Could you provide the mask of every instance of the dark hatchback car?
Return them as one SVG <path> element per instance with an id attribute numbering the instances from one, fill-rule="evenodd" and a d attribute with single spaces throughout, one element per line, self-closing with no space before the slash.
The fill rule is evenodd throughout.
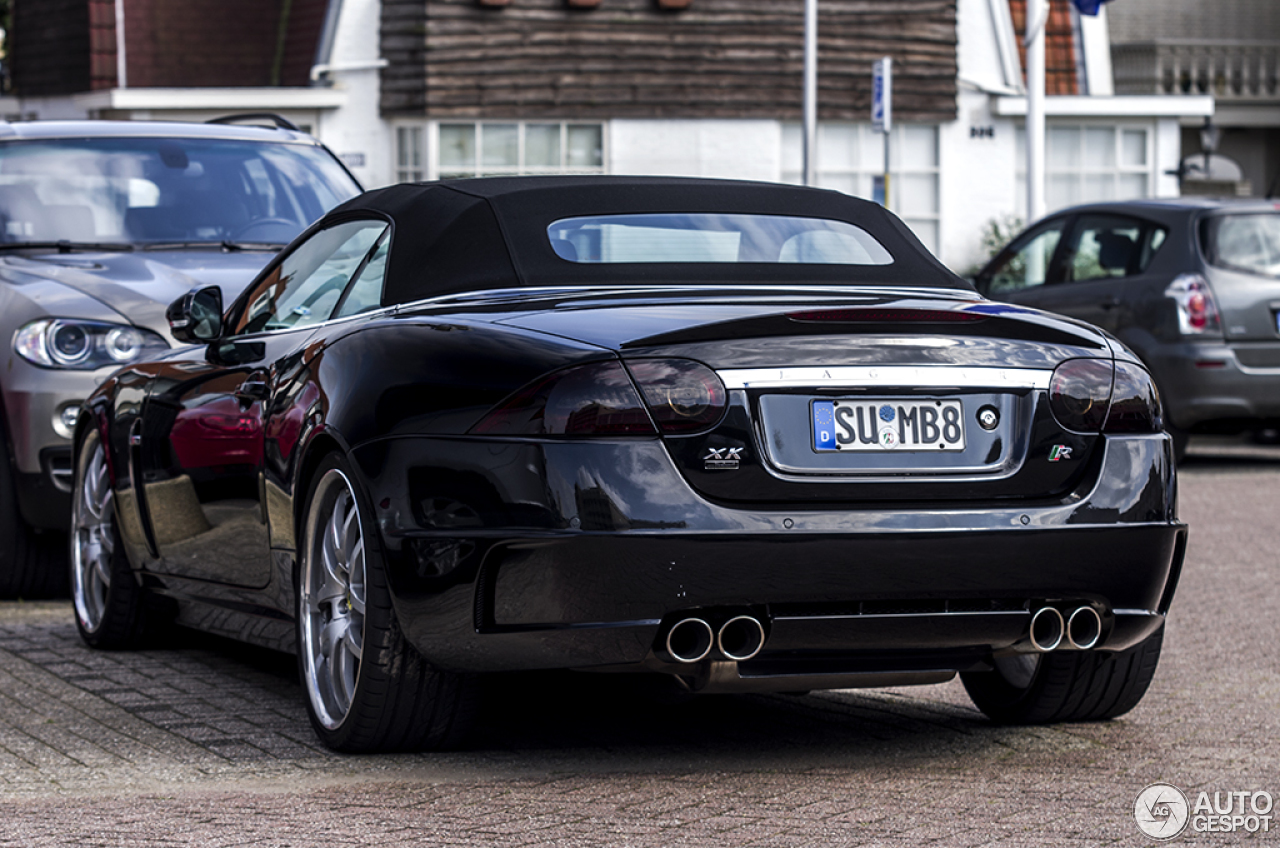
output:
<path id="1" fill-rule="evenodd" d="M 1189 433 L 1275 429 L 1280 426 L 1280 203 L 1183 199 L 1096 204 L 1068 209 L 1043 220 L 1019 235 L 976 276 L 977 291 L 991 298 L 1047 310 L 1088 321 L 1115 335 L 1140 357 L 1159 385 L 1168 429 L 1181 456 Z"/>
<path id="2" fill-rule="evenodd" d="M 1132 709 L 1152 680 L 1184 549 L 1185 527 L 1176 519 L 1171 445 L 1149 375 L 1122 345 L 1075 321 L 983 299 L 933 259 L 898 219 L 877 206 L 838 193 L 764 184 L 670 179 L 561 177 L 472 180 L 397 186 L 370 192 L 337 208 L 296 240 L 224 309 L 215 288 L 195 289 L 169 308 L 174 335 L 195 344 L 118 371 L 87 401 L 78 423 L 72 552 L 76 621 L 94 647 L 136 646 L 170 621 L 297 653 L 312 726 L 327 745 L 350 752 L 458 744 L 485 675 L 518 670 L 578 670 L 651 681 L 685 693 L 784 691 L 942 682 L 960 673 L 976 704 L 996 721 L 1101 720 Z"/>
<path id="3" fill-rule="evenodd" d="M 358 183 L 331 152 L 312 137 L 285 126 L 105 121 L 37 121 L 0 125 L 0 336 L 4 341 L 0 383 L 0 598 L 66 594 L 65 535 L 71 514 L 72 432 L 81 402 L 116 368 L 170 348 L 173 343 L 163 312 L 170 301 L 196 284 L 217 284 L 230 301 L 248 284 L 274 254 L 326 211 L 360 192 Z M 240 116 L 256 123 L 265 116 Z"/>

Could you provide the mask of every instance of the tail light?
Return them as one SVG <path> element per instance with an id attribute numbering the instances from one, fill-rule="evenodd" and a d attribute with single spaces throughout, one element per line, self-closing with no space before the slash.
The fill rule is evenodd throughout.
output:
<path id="1" fill-rule="evenodd" d="M 656 435 L 656 430 L 632 382 L 619 362 L 609 361 L 573 367 L 556 372 L 525 387 L 498 406 L 471 429 L 471 433 L 496 435 Z"/>
<path id="2" fill-rule="evenodd" d="M 1222 331 L 1218 309 L 1208 282 L 1204 277 L 1194 274 L 1184 274 L 1175 278 L 1165 290 L 1164 294 L 1175 302 L 1180 332 L 1184 335 L 1218 334 Z"/>
<path id="3" fill-rule="evenodd" d="M 653 436 L 659 433 L 682 434 L 703 430 L 718 422 L 726 407 L 726 391 L 714 371 L 693 361 L 655 359 L 631 361 L 626 368 L 616 360 L 571 367 L 545 376 L 515 393 L 471 428 L 470 433 L 492 435 L 555 436 Z"/>
<path id="4" fill-rule="evenodd" d="M 723 384 L 714 371 L 702 364 L 688 360 L 653 360 L 631 360 L 626 364 L 632 376 L 641 389 L 654 420 L 665 434 L 685 434 L 707 429 L 719 421 L 726 407 L 727 395 Z"/>
<path id="5" fill-rule="evenodd" d="M 1160 402 L 1154 382 L 1144 368 L 1133 364 L 1100 359 L 1076 359 L 1062 363 L 1055 371 L 1049 385 L 1050 407 L 1056 419 L 1065 429 L 1076 432 L 1139 433 L 1158 432 L 1162 427 Z"/>
<path id="6" fill-rule="evenodd" d="M 1079 359 L 1066 362 L 1056 368 L 1050 383 L 1049 392 L 1051 409 L 1059 422 L 1065 429 L 1080 432 L 1099 432 L 1105 423 L 1114 374 L 1112 361 L 1097 359 Z"/>
<path id="7" fill-rule="evenodd" d="M 1115 377 L 1108 414 L 1104 428 L 1105 433 L 1144 433 L 1157 432 L 1163 428 L 1160 399 L 1154 382 L 1146 371 L 1138 365 L 1125 362 L 1115 362 Z"/>

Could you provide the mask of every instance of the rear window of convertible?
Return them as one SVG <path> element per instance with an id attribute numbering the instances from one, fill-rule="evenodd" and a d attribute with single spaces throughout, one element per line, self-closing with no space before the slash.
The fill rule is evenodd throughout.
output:
<path id="1" fill-rule="evenodd" d="M 553 250 L 562 259 L 577 263 L 776 263 L 854 265 L 888 265 L 894 261 L 888 250 L 866 231 L 848 222 L 826 219 L 757 214 L 678 213 L 579 216 L 555 221 L 546 230 Z"/>

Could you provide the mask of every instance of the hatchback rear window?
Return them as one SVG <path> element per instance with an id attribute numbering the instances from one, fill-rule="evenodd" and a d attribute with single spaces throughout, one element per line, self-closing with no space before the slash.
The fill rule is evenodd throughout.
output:
<path id="1" fill-rule="evenodd" d="M 1280 277 L 1280 213 L 1256 213 L 1218 216 L 1208 219 L 1203 230 L 1204 251 L 1210 263 L 1217 266 L 1268 277 Z"/>
<path id="2" fill-rule="evenodd" d="M 866 231 L 842 220 L 754 214 L 665 213 L 577 217 L 558 220 L 548 227 L 549 244 L 560 258 L 577 263 L 779 263 L 841 265 L 888 265 L 894 261 L 891 253 Z"/>

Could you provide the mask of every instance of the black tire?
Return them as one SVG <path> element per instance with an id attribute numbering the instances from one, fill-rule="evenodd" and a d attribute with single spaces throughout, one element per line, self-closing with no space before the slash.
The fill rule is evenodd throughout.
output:
<path id="1" fill-rule="evenodd" d="M 392 606 L 381 549 L 369 505 L 347 461 L 335 452 L 322 461 L 310 481 L 303 514 L 295 579 L 299 670 L 311 723 L 321 741 L 332 750 L 349 753 L 454 749 L 463 742 L 476 712 L 478 683 L 475 677 L 434 670 L 406 640 Z M 331 535 L 336 542 L 326 547 L 326 537 Z"/>
<path id="2" fill-rule="evenodd" d="M 1135 707 L 1147 691 L 1159 661 L 1163 635 L 1162 628 L 1138 645 L 1123 652 L 1081 651 L 1057 651 L 1045 654 L 1022 655 L 1035 662 L 1035 668 L 1018 668 L 1018 664 L 1006 661 L 994 671 L 961 673 L 962 681 L 975 705 L 993 721 L 1003 724 L 1037 724 L 1104 720 L 1122 715 Z"/>
<path id="3" fill-rule="evenodd" d="M 70 537 L 71 591 L 77 626 L 83 641 L 97 649 L 125 649 L 138 647 L 146 642 L 149 634 L 147 611 L 143 591 L 130 566 L 118 529 L 113 488 L 106 465 L 101 439 L 95 430 L 89 430 L 82 439 L 77 454 Z"/>
<path id="4" fill-rule="evenodd" d="M 0 599 L 30 599 L 66 597 L 68 590 L 66 559 L 66 536 L 60 533 L 36 530 L 26 523 L 19 510 L 16 483 L 8 442 L 5 438 L 0 444 Z"/>

